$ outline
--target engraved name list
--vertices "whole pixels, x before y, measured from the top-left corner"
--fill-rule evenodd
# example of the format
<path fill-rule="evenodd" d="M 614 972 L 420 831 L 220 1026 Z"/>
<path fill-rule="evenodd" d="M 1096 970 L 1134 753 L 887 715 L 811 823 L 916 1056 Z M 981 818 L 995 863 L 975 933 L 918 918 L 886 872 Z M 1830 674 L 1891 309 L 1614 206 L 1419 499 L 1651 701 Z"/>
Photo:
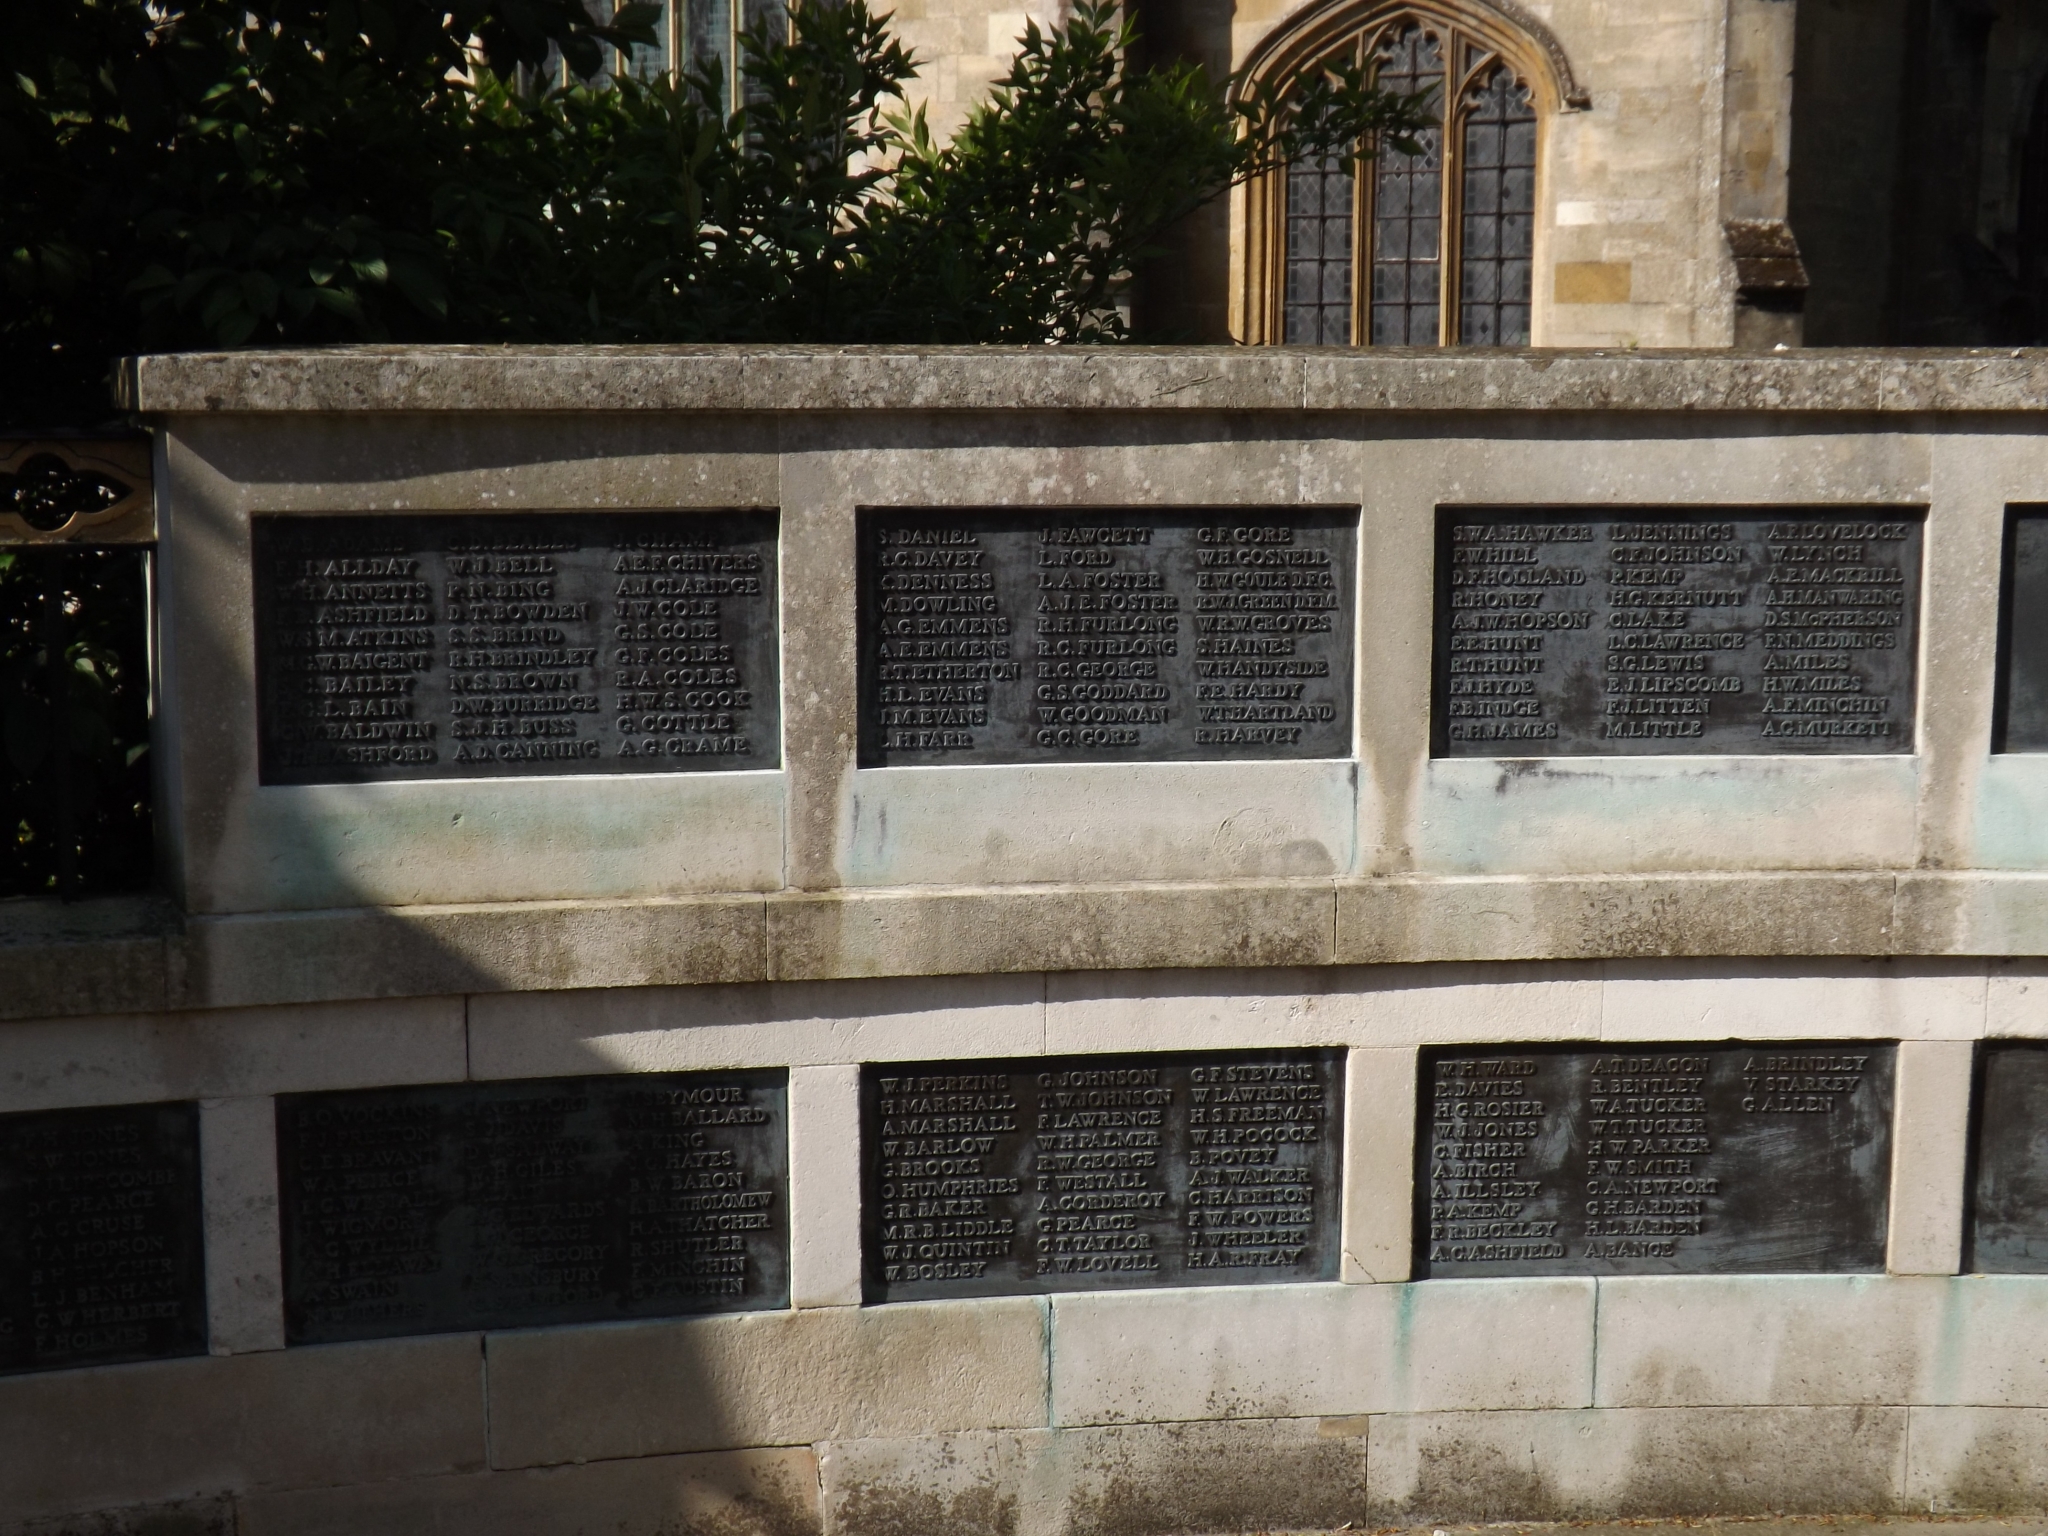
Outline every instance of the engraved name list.
<path fill-rule="evenodd" d="M 564 513 L 509 516 L 259 517 L 253 521 L 262 781 L 283 784 L 536 774 L 604 774 L 774 767 L 779 761 L 775 586 L 775 517 L 767 513 Z"/>
<path fill-rule="evenodd" d="M 1619 1046 L 1606 1049 L 1438 1050 L 1424 1056 L 1417 1170 L 1416 1275 L 1879 1271 L 1883 1269 L 1893 1046 L 1863 1043 L 1775 1044 Z"/>
<path fill-rule="evenodd" d="M 1917 513 L 1896 510 L 1733 509 L 1698 512 L 1529 509 L 1443 512 L 1439 530 L 1435 752 L 1441 756 L 1716 753 L 1868 753 L 1913 751 L 1913 675 L 1922 525 Z"/>
<path fill-rule="evenodd" d="M 1161 1285 L 1207 1285 L 1335 1278 L 1341 1052 L 1291 1051 L 1194 1055 L 1076 1057 L 1004 1062 L 949 1062 L 867 1067 L 862 1072 L 862 1143 L 867 1290 L 871 1301 Z"/>
<path fill-rule="evenodd" d="M 1339 757 L 1350 754 L 1355 513 L 1313 509 L 1226 508 L 1166 511 L 1107 509 L 1080 512 L 869 510 L 861 515 L 862 764 L 867 765 L 1001 762 Z"/>

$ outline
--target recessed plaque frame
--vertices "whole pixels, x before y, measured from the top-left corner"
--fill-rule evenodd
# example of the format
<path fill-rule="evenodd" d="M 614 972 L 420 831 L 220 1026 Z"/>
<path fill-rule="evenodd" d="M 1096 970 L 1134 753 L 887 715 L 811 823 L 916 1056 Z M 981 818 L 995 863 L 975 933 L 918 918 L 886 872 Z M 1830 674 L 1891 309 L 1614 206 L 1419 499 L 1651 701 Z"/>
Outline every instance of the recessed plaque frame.
<path fill-rule="evenodd" d="M 1432 1047 L 1423 1052 L 1418 1079 L 1414 1264 L 1417 1279 L 1523 1275 L 1883 1272 L 1888 1214 L 1895 1044 L 1881 1041 L 1747 1042 Z"/>
<path fill-rule="evenodd" d="M 2001 753 L 2048 753 L 2048 505 L 2014 505 L 2007 508 L 2002 560 L 1998 644 L 1998 672 L 1994 708 L 1993 751 Z"/>
<path fill-rule="evenodd" d="M 787 1071 L 757 1070 L 504 1081 L 280 1096 L 277 1117 L 287 1339 L 296 1344 L 458 1331 L 770 1309 L 787 1305 L 789 1281 Z"/>
<path fill-rule="evenodd" d="M 859 508 L 860 763 L 861 767 L 1071 762 L 1216 761 L 1348 758 L 1352 753 L 1358 508 L 1265 506 L 1183 508 Z"/>
<path fill-rule="evenodd" d="M 1980 1043 L 1975 1052 L 1968 1209 L 1966 1213 L 1965 1270 L 1986 1273 L 2048 1273 L 2048 1042 L 2003 1040 Z"/>
<path fill-rule="evenodd" d="M 777 513 L 752 509 L 345 515 L 261 514 L 251 519 L 260 782 L 281 785 L 491 777 L 664 773 L 777 768 L 780 763 Z"/>
<path fill-rule="evenodd" d="M 1898 754 L 1914 752 L 1924 508 L 1894 506 L 1544 507 L 1439 507 L 1432 752 L 1439 757 L 1715 754 Z"/>
<path fill-rule="evenodd" d="M 197 1104 L 176 1102 L 31 1112 L 0 1116 L 0 1374 L 204 1354 L 208 1345 Z"/>
<path fill-rule="evenodd" d="M 865 1294 L 870 1302 L 1069 1291 L 1334 1280 L 1339 1259 L 1344 1051 L 1326 1048 L 1249 1052 L 1199 1052 L 950 1061 L 863 1066 L 860 1086 Z"/>

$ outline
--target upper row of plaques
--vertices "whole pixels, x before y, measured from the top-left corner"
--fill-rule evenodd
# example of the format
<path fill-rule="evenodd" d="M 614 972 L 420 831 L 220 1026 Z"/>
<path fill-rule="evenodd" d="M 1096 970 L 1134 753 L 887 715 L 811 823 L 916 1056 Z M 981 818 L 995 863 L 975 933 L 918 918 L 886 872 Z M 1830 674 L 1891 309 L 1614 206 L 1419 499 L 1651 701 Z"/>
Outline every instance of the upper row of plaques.
<path fill-rule="evenodd" d="M 772 511 L 258 517 L 253 524 L 261 776 L 268 784 L 779 767 L 781 761 L 777 525 Z M 1349 757 L 1354 743 L 1358 509 L 1239 508 L 867 510 L 858 522 L 859 760 L 862 766 Z M 1923 517 L 1896 509 L 1529 509 L 1443 510 L 1439 524 L 1432 751 L 1450 757 L 1703 753 L 1899 753 L 1912 751 Z M 2048 746 L 2048 542 L 2025 516 L 2017 520 L 2001 741 Z"/>

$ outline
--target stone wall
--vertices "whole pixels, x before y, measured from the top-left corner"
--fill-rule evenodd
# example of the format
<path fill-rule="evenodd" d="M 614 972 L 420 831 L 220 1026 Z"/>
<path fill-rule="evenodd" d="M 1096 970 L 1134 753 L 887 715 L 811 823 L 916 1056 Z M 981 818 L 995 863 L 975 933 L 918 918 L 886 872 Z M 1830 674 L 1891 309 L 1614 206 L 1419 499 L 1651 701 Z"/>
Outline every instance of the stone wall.
<path fill-rule="evenodd" d="M 19 1531 L 809 1533 L 1156 1533 L 1460 1519 L 2048 1508 L 2043 1277 L 1962 1273 L 1974 1054 L 1982 1040 L 2048 1038 L 2040 758 L 1989 751 L 2005 507 L 2041 498 L 2043 359 L 2034 355 L 1314 357 L 1284 352 L 375 352 L 146 359 L 128 371 L 128 402 L 159 422 L 163 804 L 177 902 L 11 911 L 0 953 L 0 1113 L 177 1100 L 200 1104 L 209 1355 L 0 1378 L 0 1529 Z M 770 506 L 782 515 L 784 766 L 754 773 L 287 788 L 255 782 L 247 527 L 251 513 Z M 854 509 L 862 504 L 1206 505 L 1228 502 L 1362 507 L 1356 754 L 1327 762 L 862 770 L 855 765 Z M 739 1067 L 789 1069 L 791 1304 L 745 1314 L 285 1347 L 274 1098 L 294 1092 Z M 1426 721 L 1437 506 L 1543 504 L 1924 506 L 1927 526 L 1916 751 L 1891 757 L 1431 758 Z M 862 1305 L 857 1098 L 861 1063 L 1284 1045 L 1346 1050 L 1341 1273 L 1329 1282 Z M 1418 1053 L 1435 1044 L 1898 1040 L 1885 1274 L 1411 1280 Z"/>
<path fill-rule="evenodd" d="M 1553 33 L 1590 105 L 1546 114 L 1540 152 L 1534 341 L 1543 346 L 1727 346 L 1733 342 L 1733 274 L 1721 227 L 1725 218 L 1784 219 L 1792 117 L 1791 12 L 1760 0 L 1649 0 L 1619 8 L 1585 0 L 1546 0 L 1526 7 L 1503 7 L 1512 31 L 1518 11 Z M 1028 19 L 1048 27 L 1065 19 L 1059 4 L 1022 5 L 1016 0 L 918 0 L 896 7 L 897 29 L 925 63 L 911 94 L 941 133 L 953 131 L 1007 67 Z M 1165 337 L 1217 342 L 1245 334 L 1243 318 L 1226 314 L 1226 301 L 1244 292 L 1244 209 L 1240 195 L 1230 209 L 1199 217 L 1174 245 L 1172 274 L 1147 277 L 1160 292 L 1148 311 L 1141 295 L 1139 321 Z M 1176 54 L 1203 62 L 1217 73 L 1242 65 L 1278 30 L 1329 6 L 1318 0 L 1246 0 L 1234 5 L 1173 8 L 1139 17 Z M 1474 14 L 1496 14 L 1483 0 L 1469 0 Z"/>

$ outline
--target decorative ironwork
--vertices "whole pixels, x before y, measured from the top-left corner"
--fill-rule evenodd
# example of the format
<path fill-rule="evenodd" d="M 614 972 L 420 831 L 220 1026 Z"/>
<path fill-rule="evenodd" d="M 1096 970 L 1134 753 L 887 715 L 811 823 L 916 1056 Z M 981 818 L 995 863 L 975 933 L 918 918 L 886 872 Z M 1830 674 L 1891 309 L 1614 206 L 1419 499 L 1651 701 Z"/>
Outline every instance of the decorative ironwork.
<path fill-rule="evenodd" d="M 56 543 L 131 544 L 155 541 L 148 445 L 137 441 L 109 441 L 0 443 L 0 546 Z"/>

